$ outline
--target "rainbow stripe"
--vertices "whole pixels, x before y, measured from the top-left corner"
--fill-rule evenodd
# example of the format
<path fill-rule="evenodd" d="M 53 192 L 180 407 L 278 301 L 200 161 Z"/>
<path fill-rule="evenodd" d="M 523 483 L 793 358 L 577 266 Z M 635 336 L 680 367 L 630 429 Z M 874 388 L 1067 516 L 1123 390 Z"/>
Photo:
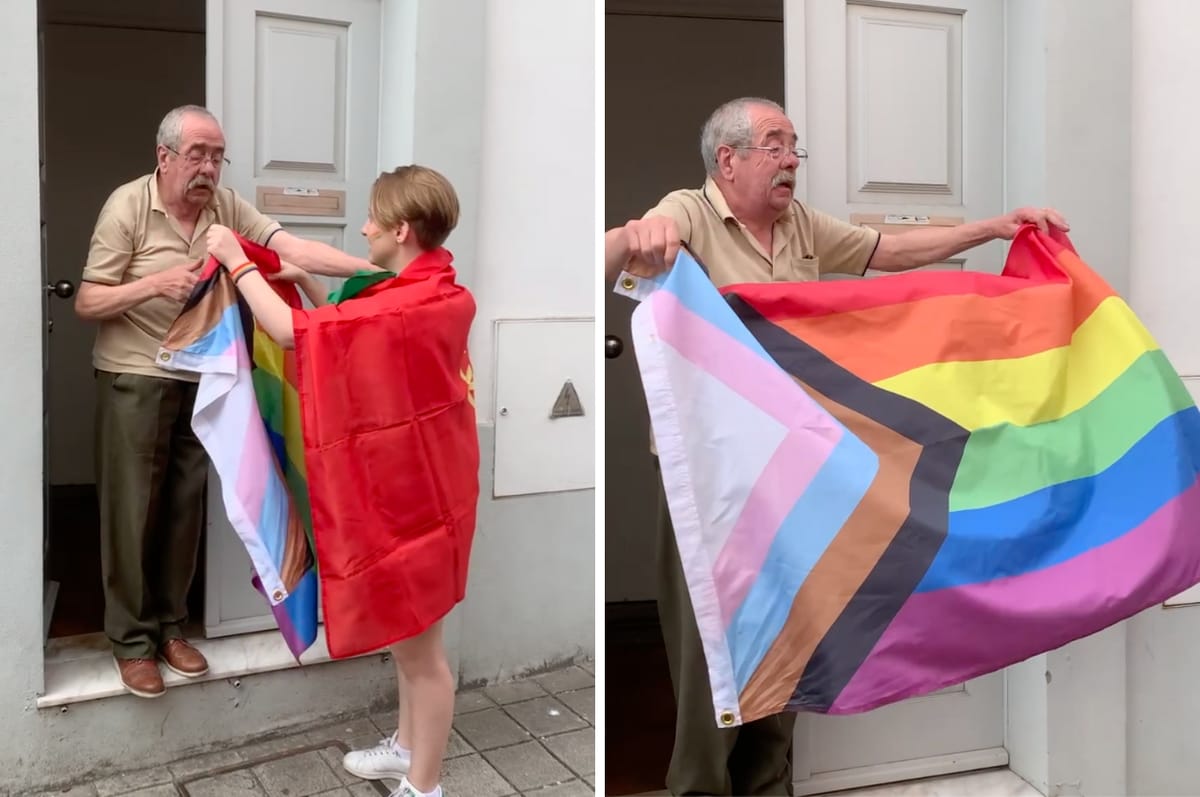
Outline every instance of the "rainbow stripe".
<path fill-rule="evenodd" d="M 266 596 L 287 646 L 297 659 L 316 640 L 318 589 L 293 352 L 285 351 L 257 326 L 227 273 L 212 262 L 167 336 L 158 356 L 161 367 L 201 374 L 192 423 L 220 478 L 223 501 L 231 524 L 248 551 L 254 571 L 253 583 Z M 294 307 L 300 304 L 293 286 L 274 285 Z"/>
<path fill-rule="evenodd" d="M 736 724 L 789 709 L 840 714 L 859 712 L 966 681 L 1103 629 L 1200 582 L 1200 413 L 1161 350 L 1128 307 L 1069 245 L 1028 228 L 1015 238 L 1003 274 L 920 272 L 870 281 L 730 286 L 721 297 L 687 253 L 634 313 L 634 338 L 679 547 L 709 666 L 718 724 Z"/>

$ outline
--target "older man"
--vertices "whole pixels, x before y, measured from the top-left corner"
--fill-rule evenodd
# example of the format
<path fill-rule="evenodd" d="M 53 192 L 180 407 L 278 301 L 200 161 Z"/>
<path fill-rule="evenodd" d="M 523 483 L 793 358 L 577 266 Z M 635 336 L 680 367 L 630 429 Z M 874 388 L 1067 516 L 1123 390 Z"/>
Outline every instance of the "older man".
<path fill-rule="evenodd" d="M 100 323 L 92 357 L 97 379 L 96 471 L 100 505 L 101 552 L 105 605 L 105 628 L 124 687 L 137 696 L 157 697 L 165 691 L 158 660 L 183 677 L 199 677 L 209 671 L 206 660 L 182 635 L 187 596 L 196 567 L 208 461 L 190 426 L 198 376 L 158 369 L 155 359 L 160 344 L 198 279 L 198 268 L 206 258 L 205 231 L 214 223 L 225 225 L 311 272 L 345 277 L 372 265 L 326 245 L 293 237 L 230 189 L 218 187 L 225 156 L 225 140 L 219 123 L 206 108 L 190 105 L 171 110 L 161 122 L 157 135 L 156 170 L 117 188 L 104 204 L 95 227 L 75 306 L 79 317 Z"/>
<path fill-rule="evenodd" d="M 607 231 L 605 238 L 605 276 L 614 280 L 622 270 L 649 277 L 671 266 L 682 240 L 709 269 L 709 276 L 718 287 L 734 283 L 813 280 L 830 273 L 862 275 L 868 267 L 884 271 L 901 271 L 942 260 L 996 238 L 1010 239 L 1023 223 L 1067 227 L 1055 211 L 1022 209 L 1003 216 L 953 227 L 920 229 L 896 236 L 848 224 L 794 200 L 795 173 L 800 160 L 795 129 L 779 104 L 761 98 L 740 98 L 719 106 L 703 127 L 700 150 L 708 177 L 701 188 L 671 192 L 642 218 Z M 795 714 L 781 714 L 731 729 L 718 729 L 714 720 L 707 669 L 665 500 L 660 500 L 658 545 L 659 575 L 658 607 L 677 703 L 675 743 L 666 784 L 673 795 L 743 795 L 792 794 L 791 751 Z"/>

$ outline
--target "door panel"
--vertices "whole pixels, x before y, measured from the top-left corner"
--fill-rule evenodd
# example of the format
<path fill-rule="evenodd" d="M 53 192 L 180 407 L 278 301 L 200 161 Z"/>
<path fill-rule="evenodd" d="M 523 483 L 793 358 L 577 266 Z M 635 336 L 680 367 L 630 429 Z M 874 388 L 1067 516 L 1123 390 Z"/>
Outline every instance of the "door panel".
<path fill-rule="evenodd" d="M 965 0 L 905 3 L 785 0 L 785 27 L 788 52 L 787 107 L 803 108 L 808 154 L 801 183 L 809 203 L 846 221 L 858 214 L 887 215 L 975 220 L 1003 213 L 1004 113 L 1003 3 L 998 0 Z M 998 272 L 1003 264 L 1004 242 L 992 242 L 963 253 L 950 267 Z"/>
<path fill-rule="evenodd" d="M 320 240 L 364 257 L 367 249 L 358 229 L 365 219 L 369 187 L 378 174 L 380 2 L 372 0 L 208 0 L 207 82 L 208 105 L 222 122 L 231 163 L 223 172 L 222 181 L 298 237 Z M 251 586 L 249 558 L 228 522 L 214 472 L 210 475 L 205 628 L 210 637 L 274 628 L 275 622 L 265 599 Z"/>
<path fill-rule="evenodd" d="M 997 0 L 955 0 L 951 2 L 859 3 L 836 0 L 785 0 L 784 24 L 787 53 L 787 107 L 809 152 L 798 187 L 812 206 L 851 222 L 866 217 L 900 223 L 896 231 L 927 218 L 929 223 L 986 218 L 1003 213 L 1003 4 Z M 802 715 L 797 723 L 795 756 L 798 795 L 1005 764 L 1003 673 L 997 673 L 930 695 L 853 717 Z M 1004 243 L 992 242 L 932 268 L 999 271 L 1003 264 Z"/>

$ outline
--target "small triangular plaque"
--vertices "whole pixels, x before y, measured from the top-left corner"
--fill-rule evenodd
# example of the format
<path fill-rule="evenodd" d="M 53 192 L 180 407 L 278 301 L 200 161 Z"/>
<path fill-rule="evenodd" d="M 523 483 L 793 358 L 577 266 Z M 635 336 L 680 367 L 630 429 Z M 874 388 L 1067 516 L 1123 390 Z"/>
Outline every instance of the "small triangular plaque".
<path fill-rule="evenodd" d="M 584 411 L 577 392 L 571 381 L 566 380 L 552 408 L 550 415 L 550 419 L 584 416 Z"/>

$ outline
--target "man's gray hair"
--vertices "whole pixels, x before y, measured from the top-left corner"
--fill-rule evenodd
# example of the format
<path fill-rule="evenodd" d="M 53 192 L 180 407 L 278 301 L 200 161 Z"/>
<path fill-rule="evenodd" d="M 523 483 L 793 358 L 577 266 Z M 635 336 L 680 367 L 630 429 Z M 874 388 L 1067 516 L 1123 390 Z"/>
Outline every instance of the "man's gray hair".
<path fill-rule="evenodd" d="M 701 135 L 701 153 L 707 174 L 714 177 L 717 173 L 716 153 L 720 146 L 742 147 L 753 145 L 753 131 L 751 127 L 749 109 L 755 106 L 765 106 L 785 115 L 785 111 L 777 102 L 757 97 L 742 97 L 727 102 L 716 109 L 704 124 Z"/>
<path fill-rule="evenodd" d="M 216 122 L 216 118 L 209 110 L 202 106 L 191 104 L 175 107 L 165 115 L 158 128 L 156 140 L 156 144 L 177 151 L 181 143 L 183 119 L 189 114 L 204 116 Z"/>

